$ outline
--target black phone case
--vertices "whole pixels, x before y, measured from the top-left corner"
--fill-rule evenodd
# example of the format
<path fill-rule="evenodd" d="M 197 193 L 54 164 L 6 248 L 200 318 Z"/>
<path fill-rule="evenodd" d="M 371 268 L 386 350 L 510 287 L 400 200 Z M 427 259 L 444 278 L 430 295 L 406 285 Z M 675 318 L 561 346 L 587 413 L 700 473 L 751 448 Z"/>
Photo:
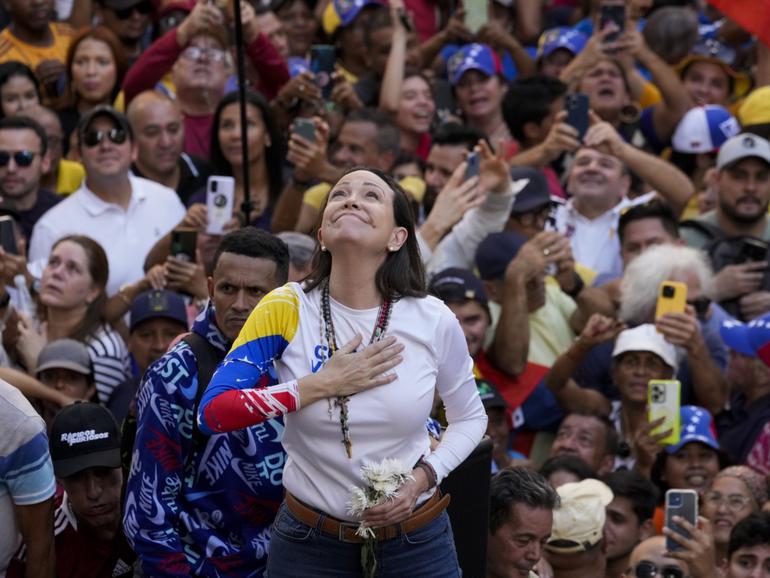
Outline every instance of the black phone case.
<path fill-rule="evenodd" d="M 589 102 L 588 98 L 585 94 L 579 93 L 570 94 L 565 97 L 565 108 L 567 111 L 566 123 L 573 127 L 578 131 L 579 139 L 582 141 L 589 127 L 589 116 L 588 118 Z"/>

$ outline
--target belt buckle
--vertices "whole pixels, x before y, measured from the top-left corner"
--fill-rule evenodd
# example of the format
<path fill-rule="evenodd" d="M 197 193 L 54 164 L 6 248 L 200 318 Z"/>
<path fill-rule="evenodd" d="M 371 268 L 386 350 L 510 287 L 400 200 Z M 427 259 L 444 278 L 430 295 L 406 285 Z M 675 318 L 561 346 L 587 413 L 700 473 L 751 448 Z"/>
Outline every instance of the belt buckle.
<path fill-rule="evenodd" d="M 347 543 L 359 543 L 363 542 L 363 538 L 362 538 L 355 533 L 358 528 L 359 524 L 358 523 L 340 522 L 339 525 L 338 535 L 338 539 L 342 542 Z M 354 539 L 347 539 L 345 536 L 345 528 L 349 528 L 353 533 Z"/>

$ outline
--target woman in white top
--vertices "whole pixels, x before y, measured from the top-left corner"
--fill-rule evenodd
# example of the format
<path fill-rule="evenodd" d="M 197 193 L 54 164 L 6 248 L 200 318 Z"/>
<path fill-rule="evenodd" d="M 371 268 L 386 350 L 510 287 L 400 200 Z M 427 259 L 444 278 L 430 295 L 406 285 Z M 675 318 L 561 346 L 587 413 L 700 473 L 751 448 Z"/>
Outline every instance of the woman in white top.
<path fill-rule="evenodd" d="M 218 369 L 201 401 L 199 416 L 201 431 L 215 433 L 245 427 L 285 413 L 284 445 L 288 455 L 283 480 L 287 495 L 273 526 L 268 563 L 268 576 L 361 576 L 361 539 L 354 534 L 359 520 L 347 512 L 351 486 L 363 487 L 361 465 L 394 457 L 412 469 L 413 478 L 402 485 L 395 500 L 365 511 L 364 521 L 377 531 L 378 576 L 450 577 L 460 575 L 445 503 L 434 487 L 472 452 L 486 429 L 486 416 L 477 393 L 463 333 L 453 313 L 437 299 L 426 296 L 424 273 L 415 237 L 413 218 L 406 193 L 389 177 L 374 170 L 354 170 L 341 178 L 330 193 L 318 233 L 322 248 L 305 289 L 292 282 L 265 297 L 251 315 L 222 366 Z M 438 447 L 432 452 L 425 427 L 436 387 L 445 405 L 449 425 Z M 260 389 L 254 385 L 274 364 L 280 384 Z"/>

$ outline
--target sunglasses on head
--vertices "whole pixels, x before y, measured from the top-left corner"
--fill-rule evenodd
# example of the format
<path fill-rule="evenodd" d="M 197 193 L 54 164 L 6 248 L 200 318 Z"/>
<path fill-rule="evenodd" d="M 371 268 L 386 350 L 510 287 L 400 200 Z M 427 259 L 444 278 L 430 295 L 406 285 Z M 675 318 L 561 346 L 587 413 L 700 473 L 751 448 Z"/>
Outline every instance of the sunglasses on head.
<path fill-rule="evenodd" d="M 127 133 L 124 129 L 114 128 L 106 131 L 100 130 L 91 130 L 85 133 L 83 137 L 83 144 L 89 148 L 97 146 L 103 141 L 105 137 L 115 144 L 121 144 L 125 142 L 127 137 Z"/>
<path fill-rule="evenodd" d="M 37 153 L 26 150 L 12 152 L 4 151 L 0 151 L 0 167 L 4 167 L 7 166 L 12 158 L 18 167 L 29 167 L 32 163 Z"/>
<path fill-rule="evenodd" d="M 152 4 L 151 0 L 146 0 L 144 1 L 126 8 L 116 9 L 113 10 L 118 19 L 123 20 L 130 18 L 134 10 L 138 12 L 142 15 L 148 15 L 152 10 Z"/>
<path fill-rule="evenodd" d="M 670 565 L 659 567 L 652 562 L 646 560 L 639 562 L 635 569 L 635 574 L 636 578 L 655 578 L 659 574 L 664 578 L 685 578 L 684 572 L 678 567 Z"/>

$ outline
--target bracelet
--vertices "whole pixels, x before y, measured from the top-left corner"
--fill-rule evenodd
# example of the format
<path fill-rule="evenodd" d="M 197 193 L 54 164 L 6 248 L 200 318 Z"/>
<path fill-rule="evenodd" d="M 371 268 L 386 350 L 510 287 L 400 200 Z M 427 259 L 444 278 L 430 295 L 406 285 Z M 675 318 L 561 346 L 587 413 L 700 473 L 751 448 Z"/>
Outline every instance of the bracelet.
<path fill-rule="evenodd" d="M 428 489 L 434 488 L 437 484 L 437 476 L 436 472 L 434 468 L 430 463 L 425 460 L 424 456 L 417 461 L 414 467 L 422 469 L 426 475 L 428 482 Z"/>

